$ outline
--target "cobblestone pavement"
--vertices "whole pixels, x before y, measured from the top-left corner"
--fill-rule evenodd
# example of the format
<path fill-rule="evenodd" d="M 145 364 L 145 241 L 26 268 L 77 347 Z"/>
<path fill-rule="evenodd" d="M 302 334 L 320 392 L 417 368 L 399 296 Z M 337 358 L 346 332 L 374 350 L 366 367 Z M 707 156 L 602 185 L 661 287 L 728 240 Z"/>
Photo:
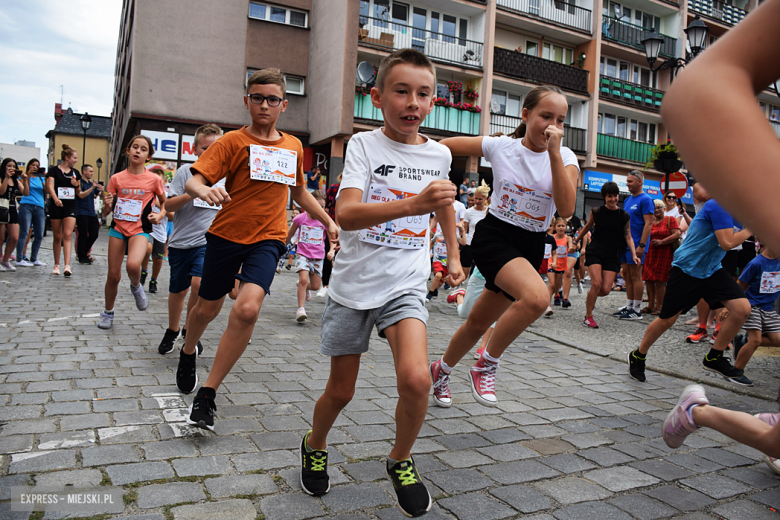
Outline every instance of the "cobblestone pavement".
<path fill-rule="evenodd" d="M 215 518 L 285 520 L 320 518 L 400 520 L 383 466 L 393 437 L 396 390 L 392 359 L 386 343 L 375 335 L 363 363 L 357 393 L 329 437 L 332 490 L 322 498 L 307 497 L 299 490 L 297 449 L 328 376 L 329 360 L 319 354 L 319 317 L 325 301 L 315 297 L 306 308 L 312 318 L 305 324 L 295 323 L 295 275 L 285 271 L 277 277 L 245 354 L 218 393 L 216 435 L 191 429 L 182 422 L 192 397 L 179 395 L 173 384 L 176 356 L 160 357 L 156 348 L 167 324 L 165 292 L 152 296 L 147 312 L 135 311 L 125 279 L 122 283 L 113 331 L 96 329 L 106 268 L 104 256 L 93 266 L 74 266 L 74 278 L 52 277 L 47 268 L 0 274 L 4 306 L 0 314 L 0 518 L 68 518 L 67 514 L 10 512 L 10 486 L 25 484 L 123 487 L 125 506 L 121 514 L 94 517 L 154 520 Z M 628 378 L 625 363 L 605 357 L 637 343 L 642 325 L 614 323 L 599 315 L 604 328 L 593 332 L 581 327 L 576 294 L 571 318 L 546 320 L 521 337 L 505 355 L 498 378 L 499 406 L 490 410 L 473 402 L 465 378 L 468 360 L 454 372 L 452 409 L 431 408 L 413 454 L 436 501 L 428 519 L 474 519 L 531 518 L 536 520 L 685 518 L 780 519 L 780 479 L 761 460 L 761 454 L 708 429 L 691 436 L 680 450 L 670 451 L 660 438 L 660 424 L 688 380 L 651 371 L 645 384 Z M 460 320 L 441 297 L 430 306 L 429 349 L 431 360 L 442 353 Z M 703 377 L 712 404 L 751 413 L 776 410 L 776 402 L 710 385 L 718 381 Z M 205 378 L 227 318 L 230 303 L 204 336 L 205 351 L 199 362 L 199 378 Z M 596 354 L 543 337 L 555 334 L 568 344 L 581 342 Z M 683 363 L 664 351 L 679 371 Z M 614 297 L 600 308 L 608 309 L 620 300 Z M 159 286 L 167 287 L 167 265 Z"/>

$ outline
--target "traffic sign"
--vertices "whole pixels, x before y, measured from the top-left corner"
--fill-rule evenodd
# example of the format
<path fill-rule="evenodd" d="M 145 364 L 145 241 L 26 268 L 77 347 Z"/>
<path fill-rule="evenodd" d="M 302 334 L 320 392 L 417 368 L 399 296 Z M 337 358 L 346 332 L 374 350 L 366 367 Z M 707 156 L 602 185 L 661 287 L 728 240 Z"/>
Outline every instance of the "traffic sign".
<path fill-rule="evenodd" d="M 669 177 L 669 190 L 676 195 L 678 200 L 685 196 L 688 189 L 688 181 L 686 175 L 680 172 L 676 172 L 665 175 L 661 182 L 660 190 L 665 196 L 667 177 Z"/>

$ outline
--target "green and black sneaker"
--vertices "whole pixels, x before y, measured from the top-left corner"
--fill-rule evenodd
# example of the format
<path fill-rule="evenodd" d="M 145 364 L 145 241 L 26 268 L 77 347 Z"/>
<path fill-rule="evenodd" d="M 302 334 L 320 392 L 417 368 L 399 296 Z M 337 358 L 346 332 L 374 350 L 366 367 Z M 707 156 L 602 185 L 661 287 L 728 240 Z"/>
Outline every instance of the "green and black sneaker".
<path fill-rule="evenodd" d="M 311 431 L 310 429 L 304 437 L 300 446 L 301 468 L 300 483 L 304 492 L 312 496 L 322 496 L 330 491 L 329 476 L 327 470 L 327 464 L 328 454 L 327 450 L 315 450 L 308 448 L 307 441 Z"/>
<path fill-rule="evenodd" d="M 641 356 L 638 349 L 633 351 L 629 352 L 628 357 L 629 373 L 632 378 L 641 382 L 646 382 L 645 371 L 646 356 Z"/>
<path fill-rule="evenodd" d="M 432 508 L 432 499 L 415 466 L 411 456 L 409 459 L 398 461 L 391 466 L 387 466 L 387 474 L 393 484 L 397 497 L 399 510 L 407 517 L 418 517 L 427 513 Z"/>

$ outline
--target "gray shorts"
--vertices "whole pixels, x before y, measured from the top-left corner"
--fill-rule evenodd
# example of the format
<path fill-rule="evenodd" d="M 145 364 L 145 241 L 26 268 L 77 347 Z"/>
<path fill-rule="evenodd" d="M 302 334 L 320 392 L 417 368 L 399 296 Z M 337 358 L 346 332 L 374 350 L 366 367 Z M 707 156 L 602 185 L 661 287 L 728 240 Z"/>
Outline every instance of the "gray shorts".
<path fill-rule="evenodd" d="M 770 311 L 763 310 L 756 306 L 751 308 L 751 312 L 743 326 L 744 330 L 759 330 L 764 334 L 780 332 L 780 316 L 774 310 Z"/>
<path fill-rule="evenodd" d="M 385 338 L 383 330 L 405 319 L 411 318 L 416 319 L 427 325 L 428 313 L 421 298 L 412 294 L 405 294 L 392 300 L 380 308 L 365 310 L 358 310 L 349 308 L 337 303 L 328 296 L 321 322 L 321 354 L 329 356 L 337 356 L 364 353 L 368 351 L 369 338 L 375 325 L 380 337 Z"/>

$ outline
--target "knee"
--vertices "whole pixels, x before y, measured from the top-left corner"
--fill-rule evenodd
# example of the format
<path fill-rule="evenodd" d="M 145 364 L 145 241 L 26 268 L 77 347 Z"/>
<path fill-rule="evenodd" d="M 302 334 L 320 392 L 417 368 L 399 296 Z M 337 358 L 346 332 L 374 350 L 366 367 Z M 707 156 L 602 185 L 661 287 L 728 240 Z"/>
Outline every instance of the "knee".
<path fill-rule="evenodd" d="M 527 311 L 534 315 L 541 315 L 546 310 L 549 305 L 549 298 L 545 291 L 545 293 L 531 294 L 525 296 L 519 301 Z"/>
<path fill-rule="evenodd" d="M 611 291 L 611 287 L 604 287 L 602 286 L 597 295 L 603 297 L 609 295 Z"/>
<path fill-rule="evenodd" d="M 403 377 L 398 378 L 397 387 L 400 399 L 412 400 L 424 398 L 427 401 L 431 386 L 431 381 L 430 374 L 427 369 L 424 370 L 417 370 L 411 373 L 404 374 Z"/>
<path fill-rule="evenodd" d="M 220 309 L 220 305 L 213 305 L 217 302 L 213 302 L 200 299 L 191 311 L 193 313 L 193 317 L 200 322 L 209 323 L 218 316 Z"/>
<path fill-rule="evenodd" d="M 749 316 L 751 311 L 751 307 L 747 299 L 740 299 L 735 302 L 734 308 L 729 311 L 729 315 L 739 320 L 743 323 Z"/>
<path fill-rule="evenodd" d="M 259 316 L 260 306 L 254 302 L 243 302 L 243 303 L 234 305 L 231 314 L 238 320 L 246 325 L 254 325 Z"/>
<path fill-rule="evenodd" d="M 311 291 L 312 290 L 318 290 L 320 287 L 321 283 L 321 279 L 311 279 L 310 284 Z"/>
<path fill-rule="evenodd" d="M 127 273 L 135 273 L 140 271 L 141 269 L 141 265 L 139 262 L 133 261 L 128 260 L 126 263 L 126 269 Z"/>
<path fill-rule="evenodd" d="M 121 273 L 119 272 L 115 272 L 109 271 L 107 277 L 107 284 L 114 286 L 118 286 L 121 280 Z"/>
<path fill-rule="evenodd" d="M 335 407 L 342 409 L 348 405 L 354 396 L 355 390 L 355 385 L 354 382 L 352 384 L 346 383 L 329 384 L 326 388 L 326 394 L 328 398 Z"/>

